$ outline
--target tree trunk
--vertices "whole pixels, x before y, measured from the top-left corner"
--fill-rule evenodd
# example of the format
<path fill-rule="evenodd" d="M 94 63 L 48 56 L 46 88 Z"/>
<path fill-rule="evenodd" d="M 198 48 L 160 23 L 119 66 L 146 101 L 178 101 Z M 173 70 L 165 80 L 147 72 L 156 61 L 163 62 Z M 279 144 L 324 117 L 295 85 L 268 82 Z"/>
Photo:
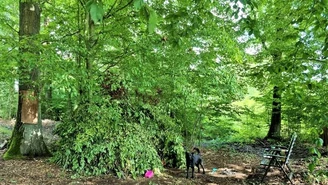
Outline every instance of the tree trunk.
<path fill-rule="evenodd" d="M 41 119 L 38 89 L 38 81 L 39 72 L 37 66 L 37 62 L 39 57 L 37 40 L 36 36 L 40 30 L 40 14 L 41 12 L 38 3 L 28 0 L 19 2 L 20 19 L 19 26 L 19 36 L 21 44 L 20 48 L 19 48 L 21 56 L 19 67 L 19 89 L 18 106 L 16 123 L 12 135 L 9 146 L 9 148 L 4 155 L 4 159 L 9 159 L 20 158 L 23 156 L 44 156 L 50 154 L 43 140 Z"/>
<path fill-rule="evenodd" d="M 326 147 L 328 146 L 328 127 L 324 127 L 323 129 L 323 133 L 322 133 L 321 137 L 323 141 L 323 146 Z"/>
<path fill-rule="evenodd" d="M 78 41 L 78 45 L 82 47 L 83 39 L 84 41 L 86 51 L 89 51 L 86 53 L 81 53 L 81 51 L 78 51 L 76 59 L 79 68 L 82 73 L 80 77 L 79 86 L 80 104 L 86 105 L 87 107 L 89 103 L 90 103 L 92 91 L 92 87 L 89 86 L 93 83 L 91 83 L 92 73 L 92 63 L 93 59 L 91 58 L 92 54 L 92 47 L 96 44 L 96 40 L 94 37 L 94 26 L 95 26 L 91 18 L 90 12 L 88 11 L 83 14 L 81 11 L 80 3 L 78 3 L 78 8 L 77 17 L 79 32 Z"/>
<path fill-rule="evenodd" d="M 278 86 L 274 86 L 273 91 L 273 99 L 272 106 L 271 121 L 270 128 L 268 133 L 266 137 L 267 138 L 280 139 L 281 121 L 281 94 L 280 90 Z"/>

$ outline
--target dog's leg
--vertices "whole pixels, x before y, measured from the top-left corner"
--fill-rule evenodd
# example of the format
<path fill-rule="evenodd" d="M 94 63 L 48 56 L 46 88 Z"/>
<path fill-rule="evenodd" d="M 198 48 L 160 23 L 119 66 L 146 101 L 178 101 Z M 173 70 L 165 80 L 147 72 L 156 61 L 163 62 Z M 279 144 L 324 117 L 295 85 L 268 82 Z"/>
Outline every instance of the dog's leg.
<path fill-rule="evenodd" d="M 186 178 L 190 177 L 189 176 L 189 172 L 190 162 L 191 164 L 190 159 L 190 155 L 185 149 L 185 155 L 186 163 L 187 173 Z"/>
<path fill-rule="evenodd" d="M 189 176 L 188 174 L 189 172 L 189 165 L 187 165 L 187 174 L 186 178 L 190 177 Z"/>
<path fill-rule="evenodd" d="M 194 165 L 191 166 L 192 173 L 191 178 L 194 178 Z"/>
<path fill-rule="evenodd" d="M 196 162 L 197 162 L 195 157 L 193 153 L 192 152 L 191 160 L 192 158 L 191 164 L 192 174 L 191 178 L 194 178 L 194 170 Z"/>
<path fill-rule="evenodd" d="M 198 173 L 200 173 L 200 170 L 199 163 L 197 163 L 196 166 L 198 169 Z"/>
<path fill-rule="evenodd" d="M 205 172 L 202 161 L 200 161 L 200 164 L 203 170 L 203 174 L 205 174 Z M 197 169 L 199 170 L 199 168 Z M 200 172 L 201 171 L 199 171 L 199 172 Z"/>

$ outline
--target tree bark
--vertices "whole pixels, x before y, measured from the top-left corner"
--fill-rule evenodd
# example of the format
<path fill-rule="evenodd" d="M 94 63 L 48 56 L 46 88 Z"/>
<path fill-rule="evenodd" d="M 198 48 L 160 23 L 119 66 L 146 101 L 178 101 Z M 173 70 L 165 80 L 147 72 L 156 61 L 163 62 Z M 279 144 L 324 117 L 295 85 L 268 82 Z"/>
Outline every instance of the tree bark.
<path fill-rule="evenodd" d="M 19 49 L 21 57 L 19 65 L 19 89 L 18 106 L 16 122 L 10 141 L 9 148 L 4 155 L 3 159 L 9 159 L 20 158 L 23 156 L 45 156 L 49 154 L 49 152 L 43 140 L 40 108 L 39 99 L 39 93 L 38 80 L 39 72 L 37 66 L 39 55 L 36 35 L 39 34 L 40 28 L 40 16 L 41 12 L 38 3 L 31 0 L 24 1 L 20 1 L 19 4 L 20 19 L 19 24 L 19 37 L 21 45 Z"/>
<path fill-rule="evenodd" d="M 323 128 L 323 134 L 322 132 L 321 137 L 323 141 L 323 146 L 326 147 L 328 146 L 328 127 L 327 126 Z"/>
<path fill-rule="evenodd" d="M 273 99 L 272 106 L 271 121 L 270 128 L 268 133 L 266 137 L 267 138 L 280 139 L 281 121 L 281 94 L 280 89 L 278 86 L 274 86 L 273 91 Z"/>

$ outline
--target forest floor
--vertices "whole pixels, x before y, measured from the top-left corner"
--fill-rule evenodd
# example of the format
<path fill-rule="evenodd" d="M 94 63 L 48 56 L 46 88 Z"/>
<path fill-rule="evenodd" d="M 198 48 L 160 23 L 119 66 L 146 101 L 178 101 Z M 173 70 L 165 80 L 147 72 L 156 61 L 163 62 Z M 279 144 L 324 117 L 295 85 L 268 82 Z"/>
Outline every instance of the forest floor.
<path fill-rule="evenodd" d="M 186 179 L 186 169 L 166 169 L 152 178 L 148 179 L 142 177 L 135 179 L 125 179 L 123 180 L 111 175 L 105 175 L 97 177 L 76 177 L 70 172 L 66 171 L 55 165 L 48 162 L 47 158 L 36 158 L 28 160 L 14 160 L 4 161 L 1 157 L 0 161 L 0 185 L 9 185 L 13 184 L 26 185 L 75 185 L 79 184 L 92 185 L 100 184 L 145 185 L 204 185 L 238 185 L 236 184 L 247 185 L 259 184 L 265 171 L 260 167 L 261 156 L 263 152 L 264 142 L 260 141 L 253 144 L 234 144 L 218 149 L 202 149 L 202 156 L 204 160 L 205 174 L 195 173 L 195 179 Z M 292 154 L 290 163 L 294 172 L 293 181 L 294 184 L 316 184 L 307 182 L 307 160 L 308 152 L 300 143 L 296 143 L 296 147 Z M 277 185 L 282 184 L 290 184 L 286 180 L 281 172 L 277 169 L 271 169 L 263 184 Z M 54 127 L 53 122 L 47 120 L 44 124 L 45 129 L 44 133 L 46 136 L 45 140 L 48 141 L 54 138 L 47 137 L 51 132 Z M 12 129 L 13 125 L 13 121 L 4 121 L 0 120 L 0 127 Z M 0 128 L 0 145 L 8 135 L 2 133 Z M 319 167 L 327 169 L 327 159 Z M 4 150 L 0 150 L 0 157 L 4 152 Z M 327 182 L 320 184 L 328 184 Z"/>

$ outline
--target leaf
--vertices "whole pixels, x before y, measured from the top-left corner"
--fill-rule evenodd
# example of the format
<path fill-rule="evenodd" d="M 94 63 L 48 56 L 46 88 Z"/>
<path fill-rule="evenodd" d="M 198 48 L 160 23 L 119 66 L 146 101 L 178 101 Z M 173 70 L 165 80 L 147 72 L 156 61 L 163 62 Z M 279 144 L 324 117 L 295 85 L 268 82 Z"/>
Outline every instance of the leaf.
<path fill-rule="evenodd" d="M 316 146 L 319 147 L 323 146 L 323 139 L 322 138 L 318 138 L 316 141 Z"/>
<path fill-rule="evenodd" d="M 258 9 L 258 6 L 256 2 L 252 1 L 251 0 L 251 4 L 252 10 L 254 8 Z"/>
<path fill-rule="evenodd" d="M 87 11 L 90 11 L 91 6 L 94 2 L 94 0 L 90 0 L 86 3 L 86 7 Z"/>
<path fill-rule="evenodd" d="M 328 50 L 325 50 L 323 53 L 324 58 L 325 57 L 328 57 Z"/>
<path fill-rule="evenodd" d="M 144 4 L 143 0 L 134 0 L 134 7 L 136 10 L 140 10 L 143 6 Z"/>
<path fill-rule="evenodd" d="M 255 37 L 258 38 L 260 38 L 261 34 L 260 36 L 260 31 L 256 29 L 252 30 L 255 32 L 253 32 Z"/>
<path fill-rule="evenodd" d="M 148 23 L 148 31 L 149 33 L 153 33 L 155 30 L 157 22 L 157 16 L 156 12 L 152 9 L 148 10 L 150 11 Z"/>
<path fill-rule="evenodd" d="M 244 5 L 248 4 L 247 3 L 246 0 L 240 0 L 240 2 Z"/>
<path fill-rule="evenodd" d="M 238 13 L 235 13 L 234 18 L 237 19 L 239 18 Z"/>
<path fill-rule="evenodd" d="M 323 6 L 327 6 L 328 4 L 328 0 L 322 0 L 321 2 Z"/>
<path fill-rule="evenodd" d="M 315 164 L 314 163 L 310 163 L 308 167 L 308 169 L 311 171 L 309 172 L 313 172 L 315 167 Z"/>
<path fill-rule="evenodd" d="M 104 13 L 103 5 L 104 4 L 100 3 L 93 2 L 90 6 L 90 11 L 91 19 L 94 20 L 92 21 L 96 23 L 98 22 L 102 22 Z"/>
<path fill-rule="evenodd" d="M 300 93 L 295 93 L 297 98 L 298 98 L 298 100 L 302 101 L 302 97 Z"/>
<path fill-rule="evenodd" d="M 146 21 L 150 20 L 149 19 L 149 11 L 147 6 L 143 6 L 143 8 L 141 8 L 139 14 L 140 12 L 140 19 Z"/>
<path fill-rule="evenodd" d="M 316 148 L 313 149 L 313 154 L 314 154 L 318 155 L 319 153 L 318 149 Z"/>

